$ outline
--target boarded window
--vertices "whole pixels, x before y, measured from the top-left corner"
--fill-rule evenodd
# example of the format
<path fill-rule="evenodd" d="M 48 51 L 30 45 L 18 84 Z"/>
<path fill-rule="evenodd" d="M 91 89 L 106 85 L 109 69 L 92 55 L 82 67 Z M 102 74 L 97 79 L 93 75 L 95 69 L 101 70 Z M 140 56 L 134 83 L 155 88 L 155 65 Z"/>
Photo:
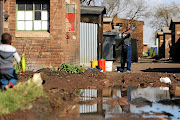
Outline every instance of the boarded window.
<path fill-rule="evenodd" d="M 76 17 L 75 12 L 75 4 L 66 4 L 66 31 L 75 31 L 75 24 L 76 26 L 75 21 Z"/>
<path fill-rule="evenodd" d="M 23 30 L 21 31 L 40 31 L 38 30 L 43 31 L 41 30 L 48 31 L 49 29 L 49 3 L 47 2 L 39 3 L 41 2 L 37 3 L 39 2 L 33 3 L 34 2 L 28 3 L 22 3 L 24 2 L 18 3 L 17 1 L 17 30 L 19 31 Z"/>

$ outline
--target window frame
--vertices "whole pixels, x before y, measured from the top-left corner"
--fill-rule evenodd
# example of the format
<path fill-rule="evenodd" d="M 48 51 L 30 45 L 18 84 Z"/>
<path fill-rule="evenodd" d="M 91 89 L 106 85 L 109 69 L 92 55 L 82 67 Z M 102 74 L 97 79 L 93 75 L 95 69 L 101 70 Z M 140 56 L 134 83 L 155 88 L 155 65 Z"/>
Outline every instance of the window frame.
<path fill-rule="evenodd" d="M 121 23 L 119 23 L 119 30 L 123 30 L 123 24 Z M 120 27 L 120 25 L 121 25 L 121 26 Z"/>
<path fill-rule="evenodd" d="M 116 26 L 119 26 L 119 31 L 123 30 L 123 23 L 116 23 Z M 120 25 L 121 25 L 121 26 L 120 27 Z"/>
<path fill-rule="evenodd" d="M 39 2 L 41 3 L 35 2 L 31 3 L 33 6 L 33 10 L 26 10 L 27 3 L 28 4 L 30 4 L 26 2 L 22 3 L 24 2 L 20 3 L 16 3 L 16 27 L 16 31 L 20 31 L 21 33 L 21 31 L 28 32 L 49 32 L 50 28 L 50 4 L 48 3 L 43 3 Z M 17 16 L 18 11 L 32 11 L 33 12 L 32 17 L 33 17 L 32 22 L 32 30 L 18 30 L 18 20 L 17 19 L 18 19 Z M 48 29 L 46 30 L 35 30 L 34 29 L 35 13 L 35 11 L 41 11 L 41 15 L 42 15 L 42 11 L 47 11 L 48 13 L 48 21 L 47 19 L 48 23 Z M 25 10 L 18 10 L 18 4 L 24 4 L 25 6 Z M 35 4 L 40 4 L 41 6 L 41 10 L 35 10 Z M 47 10 L 43 10 L 42 6 L 44 5 L 42 4 L 47 4 Z M 46 21 L 44 20 L 40 20 L 41 22 L 41 29 L 42 29 L 42 21 Z M 20 21 L 27 21 L 25 20 L 19 20 Z"/>
<path fill-rule="evenodd" d="M 66 10 L 67 10 L 67 5 L 74 5 L 74 16 L 75 16 L 74 20 L 75 18 L 74 23 L 74 31 L 65 31 L 68 32 L 76 32 L 76 25 L 77 27 L 76 22 L 76 4 L 74 3 L 66 3 Z M 68 13 L 70 13 L 69 10 L 69 6 L 68 8 L 68 12 L 66 11 L 66 15 Z M 66 22 L 66 25 L 67 25 L 68 22 Z M 70 23 L 71 22 L 69 22 L 69 23 Z M 66 27 L 67 27 L 68 26 L 66 26 Z"/>
<path fill-rule="evenodd" d="M 136 23 L 132 23 L 132 30 L 136 30 Z M 133 27 L 133 25 L 134 25 L 134 26 Z"/>

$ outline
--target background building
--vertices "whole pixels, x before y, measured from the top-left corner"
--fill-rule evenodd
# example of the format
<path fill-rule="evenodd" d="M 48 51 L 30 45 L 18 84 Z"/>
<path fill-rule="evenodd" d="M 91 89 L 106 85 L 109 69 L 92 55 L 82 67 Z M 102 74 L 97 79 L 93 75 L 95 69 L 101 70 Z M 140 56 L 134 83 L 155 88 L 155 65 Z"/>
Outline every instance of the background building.
<path fill-rule="evenodd" d="M 28 69 L 36 69 L 44 67 L 56 67 L 61 65 L 61 63 L 66 63 L 68 62 L 74 64 L 80 64 L 79 56 L 80 58 L 80 1 L 78 0 L 36 0 L 3 0 L 3 17 L 4 15 L 3 24 L 3 32 L 7 32 L 11 34 L 13 38 L 13 44 L 17 49 L 18 53 L 21 55 L 25 53 L 27 64 Z"/>
<path fill-rule="evenodd" d="M 171 20 L 170 28 L 168 29 L 172 30 L 172 51 L 171 54 L 172 52 L 172 57 L 173 61 L 178 62 L 180 62 L 180 58 L 179 54 L 180 48 L 180 18 L 175 18 Z"/>
<path fill-rule="evenodd" d="M 163 27 L 162 30 L 164 34 L 163 33 L 164 42 L 163 46 L 164 44 L 164 51 L 165 49 L 163 57 L 164 56 L 166 58 L 170 58 L 171 57 L 170 53 L 171 45 L 172 45 L 171 41 L 172 43 L 171 38 L 171 30 L 169 30 L 169 27 Z"/>
<path fill-rule="evenodd" d="M 113 18 L 108 18 L 104 18 L 104 26 L 103 31 L 106 32 L 121 32 L 126 31 L 127 26 L 130 21 L 131 20 L 126 19 L 122 19 L 117 17 L 117 15 L 114 15 Z M 134 20 L 130 23 L 132 23 L 132 26 L 131 26 L 133 34 L 132 37 L 132 39 L 137 39 L 138 41 L 138 56 L 141 57 L 142 57 L 143 53 L 143 31 L 144 21 L 140 21 Z M 112 21 L 110 20 L 112 19 Z"/>

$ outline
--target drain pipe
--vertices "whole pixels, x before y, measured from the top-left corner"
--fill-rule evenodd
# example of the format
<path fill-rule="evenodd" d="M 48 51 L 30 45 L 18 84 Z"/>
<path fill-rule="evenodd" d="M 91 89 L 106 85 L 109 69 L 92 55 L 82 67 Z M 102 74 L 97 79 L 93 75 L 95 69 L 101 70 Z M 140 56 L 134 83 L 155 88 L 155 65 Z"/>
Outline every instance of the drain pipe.
<path fill-rule="evenodd" d="M 3 0 L 0 0 L 0 37 L 2 35 L 3 27 Z"/>

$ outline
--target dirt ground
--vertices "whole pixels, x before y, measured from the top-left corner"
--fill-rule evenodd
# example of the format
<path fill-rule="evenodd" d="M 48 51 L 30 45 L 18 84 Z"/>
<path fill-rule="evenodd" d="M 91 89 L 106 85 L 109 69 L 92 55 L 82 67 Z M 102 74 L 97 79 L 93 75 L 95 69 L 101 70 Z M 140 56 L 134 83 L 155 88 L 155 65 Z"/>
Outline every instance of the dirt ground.
<path fill-rule="evenodd" d="M 116 73 L 116 66 L 119 66 L 119 63 L 114 63 L 113 68 L 113 72 L 101 73 L 97 71 L 90 71 L 86 70 L 85 73 L 79 74 L 70 74 L 57 71 L 52 71 L 49 69 L 43 69 L 39 70 L 44 81 L 45 79 L 44 90 L 48 96 L 46 98 L 39 98 L 35 101 L 32 101 L 32 105 L 27 109 L 23 109 L 19 108 L 19 110 L 9 115 L 4 115 L 0 116 L 0 120 L 64 120 L 62 119 L 69 120 L 82 120 L 86 119 L 88 120 L 105 119 L 103 116 L 99 117 L 99 113 L 94 115 L 83 114 L 83 115 L 79 113 L 79 108 L 80 102 L 79 93 L 76 91 L 79 89 L 96 89 L 100 90 L 108 88 L 113 86 L 118 85 L 122 86 L 122 90 L 126 90 L 130 86 L 138 86 L 144 88 L 148 86 L 157 87 L 169 87 L 171 95 L 173 95 L 176 88 L 176 86 L 180 86 L 180 63 L 173 63 L 169 61 L 165 60 L 159 60 L 157 61 L 153 59 L 145 58 L 147 59 L 140 59 L 138 63 L 132 63 L 132 73 Z M 113 119 L 113 120 L 117 119 L 130 120 L 130 119 L 135 120 L 147 119 L 151 120 L 153 119 L 162 120 L 171 119 L 169 118 L 143 118 L 142 114 L 126 113 L 120 113 L 116 117 L 106 118 L 110 120 Z M 112 99 L 110 103 L 106 103 L 111 105 L 118 104 L 122 106 L 131 104 L 127 100 L 127 96 L 123 96 L 120 98 Z M 26 72 L 24 76 L 19 76 L 19 82 L 25 81 L 33 75 L 33 72 Z M 159 82 L 160 77 L 169 77 L 173 83 L 171 85 Z M 102 96 L 100 96 L 92 101 L 83 101 L 88 104 L 93 104 L 101 100 Z M 100 114 L 103 113 L 101 110 Z"/>

